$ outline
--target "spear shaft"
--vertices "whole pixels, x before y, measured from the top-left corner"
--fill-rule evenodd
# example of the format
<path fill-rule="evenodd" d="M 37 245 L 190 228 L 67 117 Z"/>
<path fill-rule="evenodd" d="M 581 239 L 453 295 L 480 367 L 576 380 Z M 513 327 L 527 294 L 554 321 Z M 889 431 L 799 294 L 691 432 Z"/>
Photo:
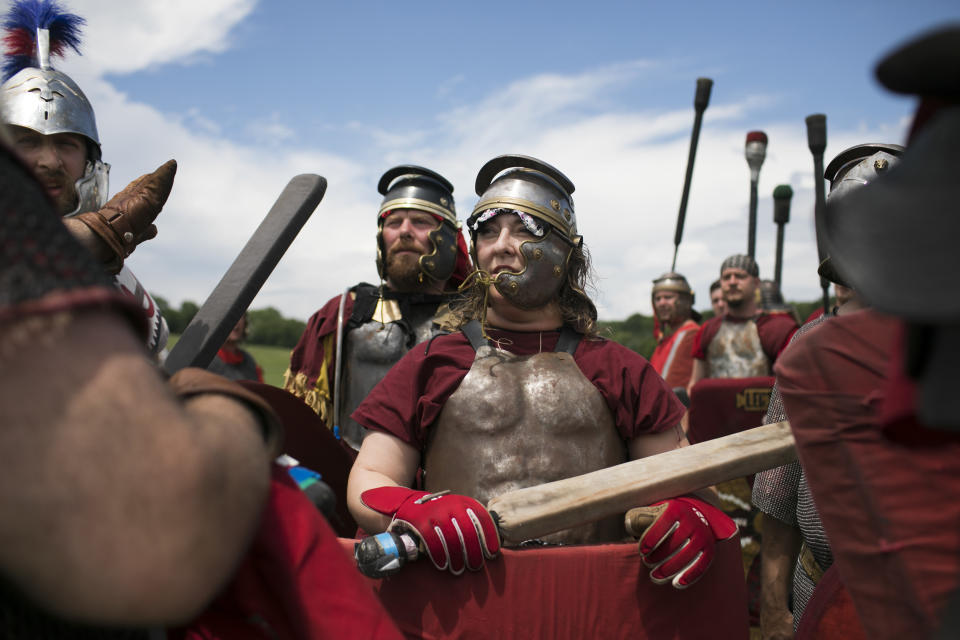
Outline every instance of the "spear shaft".
<path fill-rule="evenodd" d="M 814 167 L 815 207 L 814 213 L 816 238 L 818 253 L 818 265 L 822 263 L 825 257 L 822 236 L 826 203 L 825 198 L 823 156 L 826 146 L 826 116 L 822 114 L 813 114 L 805 118 L 807 129 L 808 146 L 813 156 Z M 829 310 L 829 282 L 821 276 L 820 281 L 822 292 L 822 300 L 825 315 Z"/>
<path fill-rule="evenodd" d="M 684 184 L 677 222 L 674 241 L 675 248 L 670 271 L 675 271 L 678 250 L 682 237 L 689 193 L 702 119 L 709 102 L 713 81 L 708 78 L 698 78 L 694 102 L 695 112 L 695 118 L 692 133 Z"/>

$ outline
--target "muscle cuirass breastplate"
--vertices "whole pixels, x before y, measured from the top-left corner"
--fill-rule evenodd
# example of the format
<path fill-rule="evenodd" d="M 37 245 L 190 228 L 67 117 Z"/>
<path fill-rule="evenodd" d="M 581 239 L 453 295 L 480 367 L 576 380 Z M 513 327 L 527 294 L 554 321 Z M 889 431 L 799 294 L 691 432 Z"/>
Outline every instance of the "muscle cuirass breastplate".
<path fill-rule="evenodd" d="M 400 321 L 383 323 L 377 320 L 372 320 L 347 333 L 344 340 L 342 386 L 342 403 L 340 409 L 341 436 L 353 449 L 359 449 L 368 431 L 350 418 L 351 414 L 389 370 L 413 345 L 427 340 L 440 333 L 433 322 L 437 309 L 437 304 L 412 304 Z M 415 336 L 410 339 L 411 330 Z"/>
<path fill-rule="evenodd" d="M 626 460 L 626 450 L 605 400 L 568 353 L 543 353 L 530 356 L 519 356 L 487 346 L 478 348 L 474 363 L 458 388 L 447 401 L 429 436 L 424 462 L 425 486 L 428 491 L 448 490 L 473 497 L 483 504 L 503 493 L 581 474 L 621 463 Z M 570 544 L 609 542 L 624 538 L 623 519 L 622 515 L 545 536 L 543 541 Z"/>
<path fill-rule="evenodd" d="M 708 378 L 739 378 L 772 375 L 770 362 L 762 347 L 756 323 L 752 320 L 744 322 L 722 322 L 718 331 L 707 348 Z"/>

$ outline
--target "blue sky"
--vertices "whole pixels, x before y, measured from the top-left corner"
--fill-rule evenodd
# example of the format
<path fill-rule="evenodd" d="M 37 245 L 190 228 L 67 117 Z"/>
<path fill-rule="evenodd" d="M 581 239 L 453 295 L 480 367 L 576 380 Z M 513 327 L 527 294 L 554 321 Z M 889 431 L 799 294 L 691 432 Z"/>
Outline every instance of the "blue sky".
<path fill-rule="evenodd" d="M 452 179 L 462 219 L 476 200 L 471 188 L 478 168 L 501 152 L 533 154 L 559 167 L 574 180 L 580 229 L 594 256 L 601 318 L 618 319 L 637 311 L 649 313 L 650 280 L 669 267 L 691 124 L 695 78 L 708 75 L 715 83 L 703 128 L 678 266 L 700 292 L 697 307 L 707 307 L 706 290 L 724 256 L 745 250 L 749 176 L 742 144 L 747 130 L 764 129 L 770 137 L 768 157 L 761 172 L 758 241 L 762 275 L 773 276 L 772 191 L 777 184 L 790 183 L 795 192 L 787 240 L 784 288 L 788 299 L 815 299 L 818 293 L 811 223 L 813 177 L 803 118 L 819 111 L 828 115 L 827 161 L 849 145 L 870 141 L 902 142 L 913 100 L 885 93 L 872 78 L 873 65 L 893 45 L 927 28 L 960 18 L 957 2 L 739 2 L 464 3 L 460 2 L 258 2 L 251 0 L 125 2 L 66 0 L 69 7 L 89 19 L 83 58 L 72 57 L 60 65 L 84 87 L 97 110 L 105 159 L 113 164 L 112 190 L 173 156 L 181 165 L 173 197 L 159 220 L 160 236 L 137 251 L 129 263 L 148 289 L 175 301 L 204 299 L 291 175 L 318 172 L 331 181 L 327 196 L 253 306 L 274 305 L 287 315 L 304 318 L 346 285 L 376 278 L 374 239 L 378 176 L 393 164 L 428 165 Z"/>

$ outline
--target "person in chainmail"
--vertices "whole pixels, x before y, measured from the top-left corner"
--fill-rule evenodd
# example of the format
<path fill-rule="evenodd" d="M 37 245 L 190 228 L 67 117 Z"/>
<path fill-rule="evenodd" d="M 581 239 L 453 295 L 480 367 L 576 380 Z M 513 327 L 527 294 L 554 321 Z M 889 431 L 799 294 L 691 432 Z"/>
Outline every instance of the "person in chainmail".
<path fill-rule="evenodd" d="M 791 637 L 799 622 L 819 580 L 833 562 L 830 545 L 812 497 L 804 470 L 797 460 L 786 465 L 757 474 L 752 491 L 752 502 L 763 514 L 761 552 L 761 631 L 764 638 Z M 824 172 L 831 185 L 828 202 L 836 203 L 850 192 L 863 187 L 895 165 L 903 149 L 899 145 L 881 144 L 864 144 L 849 148 L 832 160 Z M 818 273 L 849 293 L 835 311 L 837 315 L 844 315 L 865 309 L 866 303 L 839 273 L 831 257 L 827 256 L 818 269 Z M 788 420 L 779 389 L 775 384 L 763 424 L 769 424 Z M 830 319 L 822 315 L 803 325 L 790 340 L 792 344 Z"/>

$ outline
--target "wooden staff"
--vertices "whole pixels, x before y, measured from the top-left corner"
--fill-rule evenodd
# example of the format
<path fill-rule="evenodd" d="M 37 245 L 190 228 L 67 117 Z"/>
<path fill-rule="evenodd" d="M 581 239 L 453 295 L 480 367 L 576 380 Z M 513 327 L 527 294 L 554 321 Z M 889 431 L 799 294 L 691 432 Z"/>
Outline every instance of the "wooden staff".
<path fill-rule="evenodd" d="M 774 205 L 774 222 L 777 226 L 775 269 L 774 280 L 777 286 L 777 290 L 782 292 L 782 261 L 784 237 L 784 227 L 789 221 L 791 199 L 793 194 L 792 188 L 785 184 L 776 186 L 773 193 Z"/>
<path fill-rule="evenodd" d="M 768 139 L 764 131 L 752 131 L 747 133 L 745 147 L 745 155 L 750 171 L 750 200 L 748 222 L 748 234 L 747 253 L 751 258 L 755 258 L 755 246 L 756 238 L 758 191 L 758 180 L 761 167 L 765 159 L 766 150 Z"/>
<path fill-rule="evenodd" d="M 827 141 L 826 132 L 826 116 L 822 114 L 813 114 L 805 118 L 807 129 L 808 146 L 813 156 L 814 166 L 815 204 L 815 230 L 818 253 L 818 266 L 825 259 L 822 236 L 825 211 L 825 196 L 823 156 Z M 829 312 L 829 282 L 824 278 L 820 276 L 824 314 Z"/>
<path fill-rule="evenodd" d="M 677 222 L 674 241 L 675 249 L 670 271 L 675 271 L 678 250 L 682 237 L 689 192 L 703 114 L 708 105 L 713 82 L 710 78 L 698 78 L 694 102 L 695 116 L 686 171 L 684 184 Z"/>
<path fill-rule="evenodd" d="M 755 428 L 690 446 L 577 476 L 510 492 L 492 499 L 486 508 L 495 514 L 504 543 L 513 544 L 625 512 L 631 508 L 682 495 L 729 480 L 786 464 L 796 458 L 793 438 L 787 421 Z"/>

